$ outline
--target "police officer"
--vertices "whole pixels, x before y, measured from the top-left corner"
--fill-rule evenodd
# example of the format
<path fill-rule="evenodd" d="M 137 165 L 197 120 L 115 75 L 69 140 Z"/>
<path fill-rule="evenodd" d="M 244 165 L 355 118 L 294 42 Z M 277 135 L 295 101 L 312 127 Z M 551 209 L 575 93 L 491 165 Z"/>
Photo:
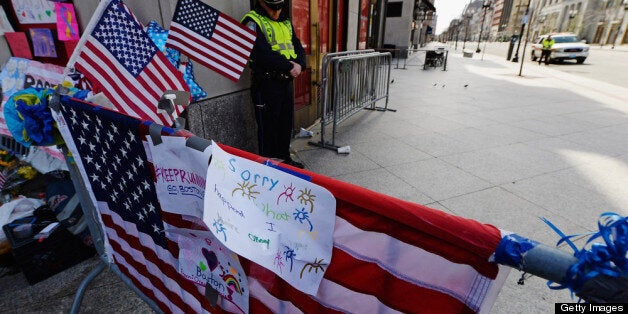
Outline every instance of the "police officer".
<path fill-rule="evenodd" d="M 550 34 L 547 37 L 542 40 L 542 52 L 541 56 L 538 61 L 539 65 L 540 65 L 543 59 L 544 57 L 545 59 L 545 64 L 549 66 L 549 61 L 552 50 L 552 47 L 555 42 L 555 41 Z"/>
<path fill-rule="evenodd" d="M 249 65 L 252 70 L 251 94 L 257 120 L 259 152 L 262 156 L 281 159 L 286 163 L 296 167 L 303 168 L 302 164 L 291 159 L 289 148 L 292 135 L 294 108 L 293 79 L 299 75 L 305 67 L 305 51 L 300 41 L 297 37 L 293 26 L 284 10 L 284 0 L 257 0 L 256 6 L 242 18 L 242 22 L 257 33 L 255 43 L 251 53 Z"/>

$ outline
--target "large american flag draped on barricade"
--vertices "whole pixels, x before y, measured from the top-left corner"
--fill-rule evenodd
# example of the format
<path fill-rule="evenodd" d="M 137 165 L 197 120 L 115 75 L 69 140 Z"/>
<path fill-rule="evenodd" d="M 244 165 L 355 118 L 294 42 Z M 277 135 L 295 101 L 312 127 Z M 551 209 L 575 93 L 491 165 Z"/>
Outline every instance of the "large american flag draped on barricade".
<path fill-rule="evenodd" d="M 206 4 L 198 0 L 179 0 L 170 26 L 166 46 L 181 51 L 192 59 L 215 71 L 230 80 L 237 82 L 246 65 L 256 37 L 255 33 L 237 21 Z"/>
<path fill-rule="evenodd" d="M 76 69 L 90 81 L 95 90 L 103 92 L 114 105 L 117 110 L 131 116 L 168 125 L 174 123 L 169 115 L 157 112 L 157 103 L 166 90 L 189 90 L 181 73 L 168 61 L 166 56 L 153 43 L 137 20 L 124 4 L 118 0 L 105 0 L 101 1 L 66 67 Z M 178 115 L 184 110 L 181 106 L 176 106 L 174 115 Z"/>
<path fill-rule="evenodd" d="M 311 181 L 329 190 L 336 199 L 336 222 L 333 239 L 333 254 L 317 294 L 313 296 L 300 292 L 272 272 L 250 261 L 240 258 L 249 283 L 250 313 L 286 312 L 345 312 L 362 313 L 399 311 L 404 312 L 468 313 L 489 311 L 508 272 L 489 260 L 501 238 L 500 230 L 492 226 L 455 216 L 303 170 L 285 166 L 289 169 L 310 177 Z M 207 230 L 205 226 L 194 225 L 184 216 L 163 212 L 155 192 L 155 175 L 144 148 L 151 123 L 129 117 L 64 96 L 60 111 L 55 117 L 99 213 L 113 261 L 126 276 L 132 279 L 134 285 L 166 312 L 223 312 L 221 308 L 212 308 L 201 287 L 183 278 L 177 271 L 178 244 L 162 232 L 166 226 Z M 254 161 L 265 162 L 263 157 L 221 145 L 226 152 Z M 161 136 L 191 136 L 165 128 Z M 181 144 L 181 152 L 193 149 Z"/>

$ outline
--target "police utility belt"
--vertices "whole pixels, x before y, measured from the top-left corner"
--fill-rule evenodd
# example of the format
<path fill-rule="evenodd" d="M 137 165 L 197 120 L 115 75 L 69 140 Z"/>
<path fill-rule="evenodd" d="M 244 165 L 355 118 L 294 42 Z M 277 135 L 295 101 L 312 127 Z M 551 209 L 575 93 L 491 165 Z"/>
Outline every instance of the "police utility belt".
<path fill-rule="evenodd" d="M 281 81 L 289 81 L 293 79 L 293 77 L 287 73 L 279 71 L 255 71 L 253 74 L 254 78 L 261 79 L 271 79 Z"/>

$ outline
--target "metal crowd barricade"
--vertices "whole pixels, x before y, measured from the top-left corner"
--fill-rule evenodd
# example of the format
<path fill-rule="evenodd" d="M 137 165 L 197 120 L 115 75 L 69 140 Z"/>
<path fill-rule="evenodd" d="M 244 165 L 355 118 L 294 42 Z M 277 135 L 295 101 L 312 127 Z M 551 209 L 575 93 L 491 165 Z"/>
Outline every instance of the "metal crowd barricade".
<path fill-rule="evenodd" d="M 400 69 L 401 62 L 406 58 L 408 51 L 407 53 L 407 48 L 403 49 L 395 48 L 394 49 L 388 48 L 379 48 L 375 50 L 378 52 L 390 52 L 392 55 L 392 63 L 394 64 L 394 68 L 396 69 Z"/>
<path fill-rule="evenodd" d="M 101 262 L 92 269 L 88 275 L 83 279 L 76 292 L 70 311 L 71 314 L 78 313 L 84 294 L 89 284 L 107 267 L 142 300 L 153 310 L 157 313 L 163 313 L 163 311 L 134 284 L 131 279 L 124 275 L 114 263 L 111 263 L 105 251 L 105 233 L 98 217 L 98 212 L 93 203 L 77 164 L 73 162 L 73 159 L 66 157 L 66 163 L 67 163 L 72 182 L 80 201 L 82 210 L 92 237 L 94 247 Z M 60 93 L 61 89 L 59 88 L 49 103 L 50 108 L 57 111 L 61 105 L 60 98 Z M 60 147 L 65 156 L 69 156 L 69 151 L 66 145 L 61 145 Z"/>
<path fill-rule="evenodd" d="M 365 50 L 356 50 L 339 52 L 329 53 L 324 55 L 321 62 L 321 80 L 318 86 L 318 117 L 323 118 L 323 114 L 328 106 L 330 89 L 329 86 L 330 85 L 329 80 L 332 75 L 331 73 L 332 69 L 329 67 L 332 58 L 366 53 L 371 53 L 375 51 L 372 49 L 367 49 Z"/>
<path fill-rule="evenodd" d="M 405 69 L 409 66 L 421 66 L 425 70 L 429 67 L 442 67 L 445 72 L 447 68 L 448 50 L 443 48 L 429 49 L 424 48 L 422 49 L 408 49 L 405 59 L 403 63 L 403 69 Z"/>
<path fill-rule="evenodd" d="M 79 197 L 82 209 L 87 222 L 100 263 L 92 269 L 88 275 L 83 280 L 77 289 L 70 311 L 71 314 L 78 313 L 84 294 L 90 283 L 107 267 L 142 300 L 153 310 L 157 313 L 163 313 L 163 311 L 156 305 L 154 301 L 143 294 L 127 276 L 122 273 L 115 264 L 110 262 L 105 252 L 105 247 L 104 232 L 99 221 L 97 209 L 94 206 L 86 189 L 86 185 L 83 180 L 79 172 L 77 165 L 69 160 L 66 161 L 75 190 Z M 68 152 L 67 147 L 63 146 L 62 149 L 66 156 Z"/>
<path fill-rule="evenodd" d="M 28 154 L 29 150 L 29 149 L 24 146 L 11 137 L 3 135 L 0 135 L 0 149 L 6 150 L 10 152 L 12 154 L 17 156 L 24 157 Z"/>
<path fill-rule="evenodd" d="M 396 111 L 388 108 L 389 86 L 392 58 L 390 52 L 381 53 L 370 50 L 360 53 L 349 52 L 329 54 L 324 57 L 322 70 L 323 78 L 321 82 L 320 91 L 321 110 L 320 114 L 321 120 L 321 142 L 308 142 L 313 145 L 334 150 L 339 149 L 335 144 L 335 135 L 337 125 L 362 109 L 385 111 Z M 329 124 L 333 124 L 332 142 L 327 142 L 325 138 L 325 127 Z M 385 107 L 377 107 L 376 103 L 381 100 L 385 100 Z"/>
<path fill-rule="evenodd" d="M 335 80 L 333 95 L 353 95 L 343 98 L 337 98 L 341 101 L 333 110 L 334 122 L 339 117 L 344 120 L 361 108 L 368 106 L 375 110 L 391 110 L 384 107 L 374 107 L 377 100 L 388 98 L 388 84 L 376 84 L 384 79 L 388 82 L 390 71 L 390 54 L 367 54 L 333 58 L 334 73 L 339 75 Z M 555 282 L 562 282 L 568 272 L 578 262 L 576 258 L 565 252 L 558 249 L 540 244 L 528 239 L 510 235 L 504 246 L 509 249 L 504 251 L 510 254 L 501 254 L 502 259 L 497 262 Z M 105 253 L 105 234 L 96 209 L 79 169 L 72 159 L 68 157 L 67 162 L 72 181 L 79 198 L 97 251 L 101 261 L 84 279 L 77 290 L 70 313 L 77 313 L 85 290 L 91 281 L 107 267 L 130 288 L 157 313 L 163 312 L 151 299 L 145 296 L 131 280 L 122 273 L 116 265 L 110 262 Z M 387 67 L 388 71 L 380 73 L 372 69 L 365 71 L 373 75 L 352 80 L 348 78 L 360 71 L 355 68 L 372 67 Z M 201 151 L 209 145 L 209 141 L 192 135 L 186 145 Z M 53 110 L 58 110 L 59 100 L 58 95 L 49 103 Z M 64 153 L 68 156 L 68 150 L 66 146 L 61 146 Z M 2 146 L 6 148 L 3 136 Z M 342 101 L 350 103 L 345 105 Z M 343 110 L 338 109 L 343 106 Z"/>

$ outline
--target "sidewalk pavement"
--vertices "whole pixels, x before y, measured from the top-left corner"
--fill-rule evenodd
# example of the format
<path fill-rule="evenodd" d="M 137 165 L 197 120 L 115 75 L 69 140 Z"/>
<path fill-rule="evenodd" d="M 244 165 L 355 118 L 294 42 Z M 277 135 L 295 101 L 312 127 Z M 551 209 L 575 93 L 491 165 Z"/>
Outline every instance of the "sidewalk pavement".
<path fill-rule="evenodd" d="M 560 72 L 550 67 L 525 67 L 520 78 L 518 65 L 488 54 L 481 60 L 476 56 L 468 58 L 451 51 L 447 71 L 412 66 L 392 70 L 389 107 L 397 112 L 362 111 L 340 124 L 336 136 L 336 144 L 351 147 L 348 155 L 308 145 L 308 140 L 319 140 L 320 126 L 313 126 L 314 139 L 296 139 L 293 144 L 297 157 L 312 171 L 374 190 L 495 226 L 550 245 L 560 238 L 538 218 L 545 217 L 568 234 L 596 231 L 597 217 L 607 210 L 628 216 L 628 194 L 624 191 L 628 178 L 628 115 L 628 89 Z M 15 312 L 67 312 L 80 281 L 98 261 L 94 258 L 34 286 L 29 286 L 21 274 L 0 278 L 0 308 Z M 522 274 L 513 269 L 491 313 L 539 313 L 554 312 L 554 302 L 576 302 L 567 291 L 550 290 L 543 279 L 527 276 L 524 285 L 516 284 Z M 83 300 L 81 312 L 150 312 L 149 308 L 110 272 L 106 271 L 91 284 Z"/>

